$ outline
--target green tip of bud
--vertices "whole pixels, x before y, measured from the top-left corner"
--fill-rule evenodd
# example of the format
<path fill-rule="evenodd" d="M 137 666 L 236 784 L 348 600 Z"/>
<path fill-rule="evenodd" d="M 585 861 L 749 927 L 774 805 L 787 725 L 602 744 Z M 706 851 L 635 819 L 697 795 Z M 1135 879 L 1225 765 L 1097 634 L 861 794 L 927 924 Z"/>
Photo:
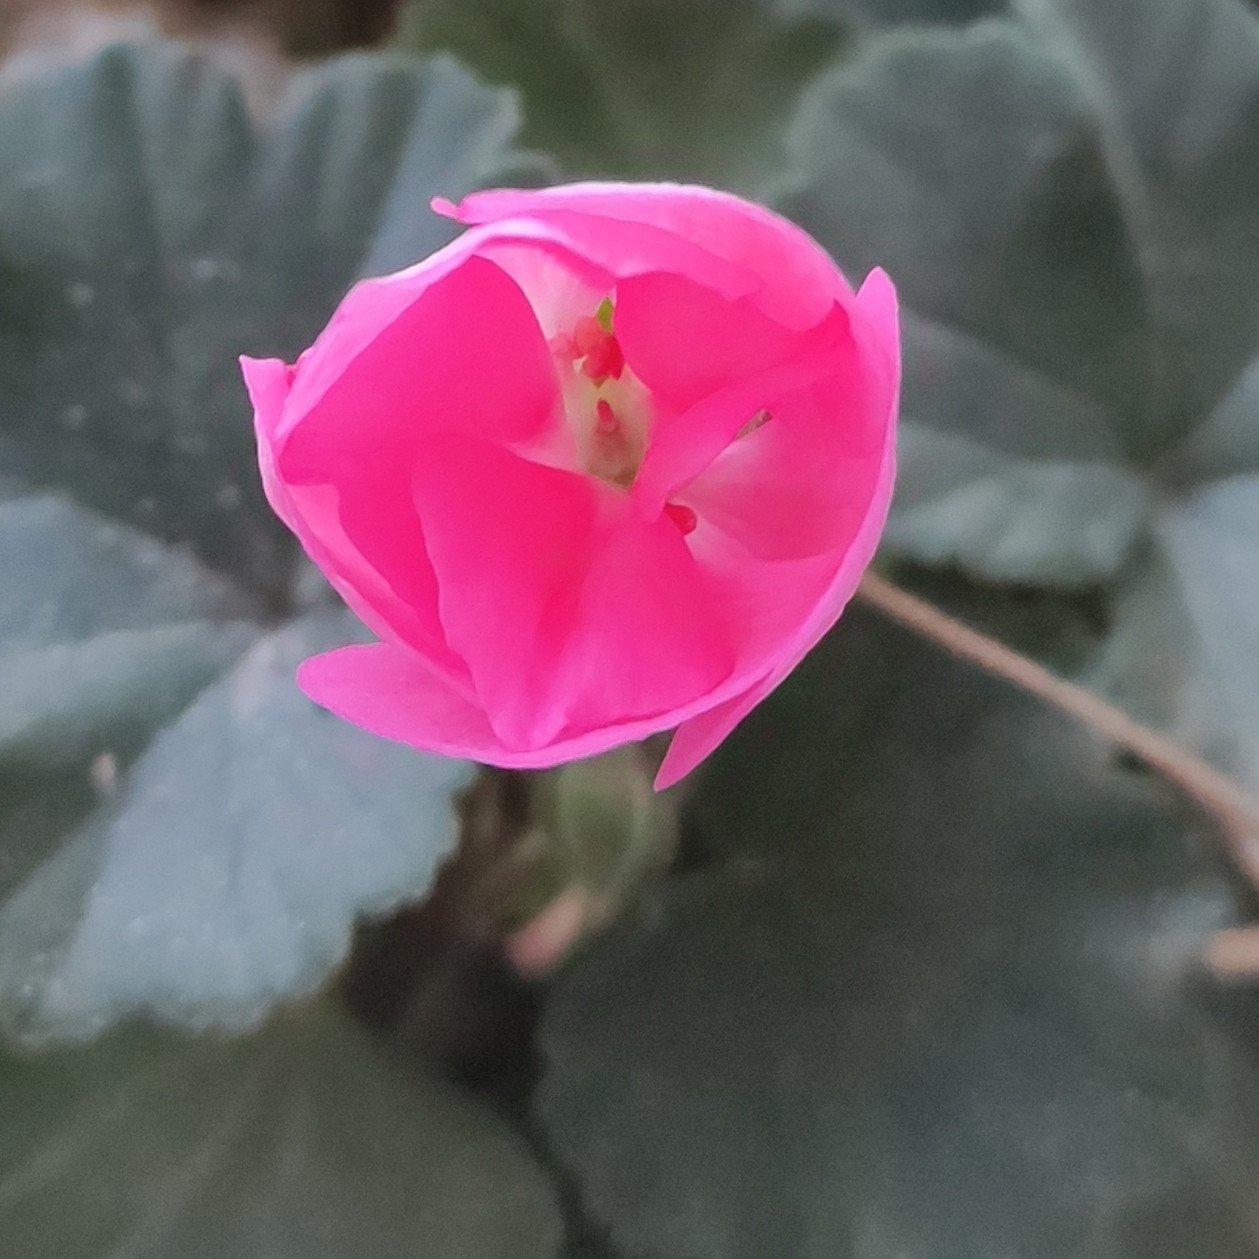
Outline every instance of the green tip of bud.
<path fill-rule="evenodd" d="M 595 312 L 595 318 L 606 333 L 612 333 L 614 305 L 610 296 L 604 298 Z"/>

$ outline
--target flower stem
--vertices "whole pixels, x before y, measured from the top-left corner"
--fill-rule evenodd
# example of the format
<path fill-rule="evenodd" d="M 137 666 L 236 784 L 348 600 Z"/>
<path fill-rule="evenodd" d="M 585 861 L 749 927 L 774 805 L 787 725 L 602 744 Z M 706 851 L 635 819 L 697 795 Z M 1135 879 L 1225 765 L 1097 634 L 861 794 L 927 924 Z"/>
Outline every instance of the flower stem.
<path fill-rule="evenodd" d="M 1185 794 L 1215 822 L 1223 836 L 1228 855 L 1253 887 L 1259 890 L 1259 803 L 1235 782 L 1176 741 L 1144 725 L 1089 690 L 1062 679 L 1034 661 L 949 616 L 922 599 L 872 573 L 866 573 L 856 597 L 881 614 L 965 660 L 1033 694 L 1151 767 Z M 1259 979 L 1259 926 L 1218 933 L 1208 944 L 1204 959 L 1216 977 Z"/>

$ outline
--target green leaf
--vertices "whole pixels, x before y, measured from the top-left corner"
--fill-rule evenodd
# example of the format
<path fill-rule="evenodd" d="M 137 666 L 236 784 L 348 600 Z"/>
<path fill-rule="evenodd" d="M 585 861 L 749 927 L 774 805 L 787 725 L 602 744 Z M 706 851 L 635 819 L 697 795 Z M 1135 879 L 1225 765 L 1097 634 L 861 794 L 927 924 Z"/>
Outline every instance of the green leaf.
<path fill-rule="evenodd" d="M 241 83 L 209 61 L 175 45 L 154 42 L 109 48 L 86 61 L 17 81 L 0 91 L 0 424 L 11 469 L 33 482 L 69 488 L 86 504 L 176 542 L 192 542 L 207 561 L 274 599 L 281 597 L 294 547 L 263 501 L 236 358 L 243 352 L 292 358 L 309 343 L 354 278 L 417 260 L 448 240 L 454 228 L 426 209 L 431 194 L 458 196 L 521 166 L 506 146 L 517 122 L 510 97 L 484 88 L 450 62 L 351 55 L 294 76 L 264 119 L 252 119 Z"/>
<path fill-rule="evenodd" d="M 1201 426 L 1195 430 L 1169 463 L 1184 482 L 1205 482 L 1222 477 L 1259 471 L 1259 355 L 1257 355 Z"/>
<path fill-rule="evenodd" d="M 712 859 L 578 961 L 556 985 L 542 1028 L 546 1064 L 536 1112 L 555 1153 L 573 1175 L 586 1210 L 625 1253 L 675 1258 L 862 1255 L 864 1259 L 969 1259 L 976 1256 L 1234 1259 L 1250 1252 L 1251 1189 L 1259 1163 L 1259 1092 L 1253 1070 L 1254 1000 L 1203 992 L 1195 958 L 1210 931 L 1236 921 L 1243 900 L 1211 843 L 1162 785 L 1126 770 L 1057 714 L 857 609 L 733 738 L 697 791 L 691 822 L 707 838 Z"/>
<path fill-rule="evenodd" d="M 1259 475 L 1217 482 L 1168 510 L 1160 521 L 1160 538 L 1174 568 L 1206 662 L 1228 704 L 1238 732 L 1238 768 L 1252 789 L 1259 790 L 1259 711 L 1254 702 L 1259 696 L 1259 586 L 1255 581 L 1259 551 Z"/>
<path fill-rule="evenodd" d="M 842 41 L 851 17 L 846 10 L 812 17 L 784 15 L 770 0 L 637 0 L 611 5 L 593 0 L 430 0 L 410 6 L 402 39 L 411 46 L 454 51 L 492 80 L 517 86 L 526 98 L 527 139 L 557 155 L 571 175 L 692 179 L 746 189 L 760 188 L 780 165 L 778 135 L 804 81 Z"/>
<path fill-rule="evenodd" d="M 123 754 L 155 726 L 175 715 L 246 646 L 256 631 L 245 620 L 254 612 L 247 601 L 190 559 L 137 532 L 100 519 L 58 496 L 33 495 L 0 502 L 0 762 L 74 765 L 103 751 Z"/>
<path fill-rule="evenodd" d="M 294 560 L 296 548 L 263 500 L 238 354 L 296 356 L 358 274 L 408 264 L 447 241 L 454 228 L 428 210 L 428 200 L 537 170 L 509 147 L 518 116 L 511 95 L 483 87 L 448 59 L 352 55 L 292 75 L 256 114 L 241 82 L 205 55 L 153 39 L 12 77 L 0 89 L 0 937 L 0 1024 L 30 1042 L 89 1036 L 135 1010 L 190 1024 L 239 1027 L 256 1021 L 276 999 L 317 986 L 346 953 L 355 916 L 422 894 L 455 833 L 450 797 L 467 778 L 464 766 L 380 742 L 321 713 L 296 691 L 292 672 L 304 656 L 362 635 L 352 617 L 336 614 Z"/>
<path fill-rule="evenodd" d="M 1139 717 L 1167 727 L 1232 772 L 1254 792 L 1259 792 L 1259 601 L 1255 578 L 1259 568 L 1259 477 L 1251 475 L 1214 482 L 1169 505 L 1159 518 L 1157 548 L 1118 601 L 1110 643 L 1094 666 L 1096 685 L 1119 696 Z"/>
<path fill-rule="evenodd" d="M 520 1143 L 488 1108 L 420 1069 L 404 1071 L 331 1010 L 309 1007 L 292 1011 L 253 1037 L 237 1041 L 177 1039 L 140 1031 L 113 1036 L 93 1047 L 26 1060 L 0 1055 L 0 1227 L 7 1249 L 28 1259 L 95 1259 L 108 1253 L 143 1259 L 413 1259 L 549 1259 L 559 1251 L 560 1223 L 550 1188 Z"/>
<path fill-rule="evenodd" d="M 877 264 L 890 269 L 907 305 L 906 412 L 911 418 L 1031 460 L 1113 460 L 1143 467 L 1204 420 L 1254 354 L 1259 332 L 1259 278 L 1249 270 L 1259 252 L 1259 199 L 1227 172 L 1259 169 L 1259 132 L 1243 124 L 1259 98 L 1259 23 L 1231 0 L 1107 5 L 1106 31 L 1080 34 L 1085 48 L 1007 23 L 984 23 L 968 31 L 897 34 L 872 44 L 864 58 L 824 76 L 802 104 L 790 139 L 796 173 L 782 204 L 858 274 Z M 1176 54 L 1191 41 L 1198 70 L 1183 91 L 1163 91 L 1150 58 Z M 1159 122 L 1151 126 L 1141 93 L 1159 93 Z M 1174 146 L 1178 129 L 1193 128 L 1196 143 Z"/>
<path fill-rule="evenodd" d="M 0 908 L 0 1020 L 29 1042 L 91 1036 L 121 1016 L 140 1010 L 190 1025 L 244 1026 L 260 1018 L 276 999 L 315 987 L 347 953 L 355 914 L 382 910 L 426 887 L 455 832 L 451 795 L 469 781 L 465 765 L 376 739 L 316 708 L 295 688 L 294 670 L 308 655 L 356 637 L 353 619 L 344 613 L 313 614 L 261 639 L 234 669 L 206 691 L 140 756 L 113 806 L 100 810 Z"/>
<path fill-rule="evenodd" d="M 1097 118 L 1113 180 L 1141 266 L 1150 346 L 1141 395 L 1144 445 L 1151 450 L 1199 421 L 1231 387 L 1259 347 L 1259 16 L 1239 0 L 1125 0 L 1100 6 L 1089 0 L 1016 0 L 1014 7 L 1061 58 Z"/>
<path fill-rule="evenodd" d="M 910 422 L 901 431 L 897 493 L 883 544 L 897 554 L 924 564 L 955 565 L 986 581 L 1041 582 L 1060 588 L 1092 585 L 1101 574 L 1118 574 L 1147 524 L 1151 505 L 1143 480 L 1115 463 L 1062 460 L 1025 461 L 957 434 Z"/>
<path fill-rule="evenodd" d="M 928 338 L 927 354 L 907 357 L 909 414 L 930 404 L 925 383 L 915 373 L 943 376 L 947 393 L 953 370 L 978 376 L 975 358 L 1009 397 L 993 398 L 980 414 L 954 413 L 955 399 L 946 397 L 946 414 L 970 436 L 1010 436 L 1012 454 L 1122 454 L 1124 433 L 1114 421 L 1085 447 L 1099 407 L 1117 410 L 1130 400 L 1135 364 L 1130 360 L 1142 315 L 1140 275 L 1093 121 L 1063 67 L 1010 24 L 990 22 L 965 31 L 899 32 L 871 44 L 864 58 L 824 75 L 805 97 L 790 135 L 796 185 L 782 200 L 790 215 L 816 234 L 858 278 L 875 265 L 888 267 L 910 311 L 909 346 Z M 1062 415 L 1049 433 L 1022 423 L 1022 396 L 1034 399 L 1054 389 Z"/>
<path fill-rule="evenodd" d="M 1259 537 L 1246 527 L 1185 528 L 1216 487 L 1255 473 L 1259 459 L 1259 15 L 1238 0 L 1018 0 L 1019 21 L 984 22 L 966 30 L 895 31 L 821 77 L 802 102 L 790 135 L 793 173 L 779 201 L 859 278 L 873 264 L 888 267 L 904 300 L 905 382 L 902 475 L 886 539 L 887 556 L 960 570 L 978 581 L 1104 592 L 1114 632 L 1087 674 L 1095 683 L 1255 780 L 1251 724 L 1229 712 L 1259 710 L 1259 688 L 1239 656 L 1205 645 L 1237 621 L 1236 597 L 1202 548 L 1222 544 L 1235 571 L 1259 569 Z"/>
<path fill-rule="evenodd" d="M 1140 520 L 1141 489 L 1128 483 L 1116 498 L 1106 488 L 1133 480 L 1124 467 L 1142 316 L 1141 279 L 1095 126 L 1064 69 L 1009 23 L 986 23 L 961 33 L 931 31 L 896 33 L 872 44 L 863 59 L 836 67 L 807 93 L 788 138 L 795 171 L 780 207 L 821 239 L 857 279 L 875 265 L 888 267 L 902 295 L 905 339 L 906 497 L 895 504 L 891 543 L 910 558 L 956 563 L 986 579 L 1089 582 L 1111 577 L 1125 560 Z M 978 521 L 968 500 L 979 482 L 1007 527 L 977 546 L 974 533 L 996 521 Z M 1049 510 L 1051 497 L 1072 510 Z"/>
<path fill-rule="evenodd" d="M 913 22 L 968 22 L 1007 9 L 1006 0 L 778 0 L 777 10 L 796 16 L 802 14 L 832 17 L 842 15 L 850 20 L 855 17 L 880 25 Z"/>

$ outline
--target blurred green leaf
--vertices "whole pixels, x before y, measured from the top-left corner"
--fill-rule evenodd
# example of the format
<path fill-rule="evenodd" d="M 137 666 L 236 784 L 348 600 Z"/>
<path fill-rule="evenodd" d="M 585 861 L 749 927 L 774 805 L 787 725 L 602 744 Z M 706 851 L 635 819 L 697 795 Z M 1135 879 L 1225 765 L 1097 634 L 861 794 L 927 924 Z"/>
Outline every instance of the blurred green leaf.
<path fill-rule="evenodd" d="M 293 357 L 308 344 L 356 276 L 414 262 L 450 238 L 454 228 L 426 209 L 431 194 L 458 195 L 522 168 L 507 146 L 517 122 L 513 99 L 479 84 L 451 62 L 351 55 L 294 75 L 260 120 L 252 119 L 241 83 L 205 57 L 156 40 L 146 44 L 112 47 L 88 59 L 0 85 L 0 426 L 10 473 L 72 491 L 86 504 L 172 541 L 192 543 L 204 559 L 274 599 L 282 596 L 294 547 L 263 501 L 237 355 Z"/>
<path fill-rule="evenodd" d="M 254 611 L 245 599 L 189 558 L 131 529 L 102 520 L 61 497 L 45 494 L 0 500 L 0 763 L 73 765 L 104 751 L 122 755 L 158 724 L 171 717 L 245 647 L 256 631 L 246 620 Z"/>
<path fill-rule="evenodd" d="M 987 23 L 965 32 L 899 32 L 871 45 L 865 57 L 822 78 L 803 103 L 790 136 L 796 174 L 781 206 L 829 247 L 857 280 L 876 264 L 887 267 L 900 289 L 905 325 L 905 435 L 901 488 L 892 525 L 902 553 L 925 560 L 951 559 L 989 579 L 1034 580 L 1041 564 L 1077 585 L 1111 575 L 1125 557 L 1139 516 L 1140 490 L 1126 487 L 1121 512 L 1098 485 L 1124 483 L 1128 412 L 1134 396 L 1142 312 L 1141 278 L 1095 128 L 1063 68 L 1009 23 Z M 1011 507 L 1028 506 L 1023 484 L 1050 475 L 1072 500 L 1077 551 L 1064 550 L 1064 513 L 1045 513 L 1036 495 L 1025 520 L 1014 522 L 1022 541 L 1009 555 L 967 552 L 974 523 L 967 484 L 983 477 Z M 942 469 L 938 452 L 946 442 L 951 457 Z"/>
<path fill-rule="evenodd" d="M 956 566 L 987 580 L 1035 581 L 1062 589 L 1091 584 L 1099 575 L 1119 572 L 1148 523 L 1149 493 L 1142 480 L 1114 462 L 1061 459 L 1024 460 L 963 436 L 917 424 L 907 424 L 900 441 L 901 470 L 894 511 L 884 537 L 884 547 L 922 563 Z"/>
<path fill-rule="evenodd" d="M 318 709 L 298 692 L 292 676 L 302 658 L 360 635 L 347 612 L 308 616 L 260 640 L 238 665 L 197 699 L 138 759 L 116 801 L 97 813 L 0 908 L 0 1021 L 30 1042 L 91 1036 L 119 1017 L 140 1009 L 183 1024 L 238 1027 L 257 1020 L 275 1000 L 316 986 L 347 953 L 355 914 L 382 910 L 426 887 L 455 834 L 452 794 L 469 781 L 465 765 L 376 739 Z"/>
<path fill-rule="evenodd" d="M 1253 792 L 1259 792 L 1259 563 L 1259 477 L 1251 475 L 1215 481 L 1170 504 L 1160 515 L 1153 553 L 1115 601 L 1114 623 L 1109 643 L 1092 667 L 1094 684 L 1118 696 L 1138 717 L 1166 727 L 1234 771 Z"/>
<path fill-rule="evenodd" d="M 1243 900 L 1215 850 L 1160 783 L 1122 768 L 1082 733 L 1029 699 L 855 608 L 790 681 L 743 725 L 700 786 L 691 821 L 707 837 L 712 859 L 583 956 L 556 985 L 542 1031 L 547 1066 L 536 1111 L 555 1152 L 575 1178 L 586 1209 L 626 1254 L 665 1259 L 854 1255 L 866 1259 L 1053 1259 L 1083 1254 L 1093 1259 L 1237 1259 L 1254 1251 L 1253 1179 L 1259 1167 L 1259 1092 L 1254 1079 L 1255 1007 L 1252 998 L 1214 999 L 1197 978 L 1196 954 L 1211 930 L 1235 922 Z"/>
<path fill-rule="evenodd" d="M 352 55 L 292 75 L 266 96 L 202 55 L 155 39 L 0 78 L 0 938 L 0 1023 L 31 1042 L 90 1035 L 137 1009 L 194 1025 L 245 1026 L 278 998 L 315 987 L 344 956 L 355 917 L 422 893 L 455 834 L 450 797 L 467 779 L 462 765 L 382 743 L 321 713 L 297 692 L 292 673 L 302 657 L 362 633 L 348 614 L 313 611 L 326 597 L 294 567 L 295 546 L 263 502 L 238 354 L 296 356 L 356 276 L 413 262 L 450 238 L 453 226 L 429 212 L 427 200 L 538 171 L 509 146 L 518 120 L 511 95 L 484 87 L 447 59 Z"/>
<path fill-rule="evenodd" d="M 1014 7 L 1063 64 L 1095 117 L 1133 247 L 1140 261 L 1149 347 L 1143 364 L 1138 449 L 1155 453 L 1200 422 L 1230 389 L 1259 349 L 1259 17 L 1240 0 L 1124 0 L 1100 6 L 1089 0 L 1016 0 Z"/>
<path fill-rule="evenodd" d="M 1008 0 L 777 0 L 777 10 L 794 16 L 801 14 L 833 17 L 841 13 L 849 18 L 858 17 L 866 21 L 879 24 L 910 23 L 968 22 L 1006 10 Z"/>
<path fill-rule="evenodd" d="M 518 1140 L 487 1107 L 418 1069 L 404 1070 L 335 1013 L 315 1006 L 295 1010 L 243 1041 L 184 1040 L 142 1032 L 117 1034 L 86 1050 L 64 1051 L 30 1060 L 0 1056 L 0 1228 L 7 1252 L 28 1259 L 95 1259 L 106 1254 L 145 1259 L 415 1259 L 549 1259 L 558 1252 L 560 1224 L 550 1188 Z"/>
<path fill-rule="evenodd" d="M 1186 483 L 1203 482 L 1221 477 L 1259 471 L 1259 355 L 1256 356 L 1204 422 L 1168 460 L 1169 471 Z"/>
<path fill-rule="evenodd" d="M 401 38 L 408 46 L 452 50 L 495 82 L 518 86 L 526 100 L 526 139 L 556 155 L 570 175 L 581 177 L 677 178 L 719 183 L 747 191 L 762 187 L 782 163 L 778 136 L 804 82 L 845 39 L 849 14 L 839 5 L 835 13 L 788 15 L 769 0 L 629 0 L 614 4 L 578 0 L 423 0 L 409 8 Z"/>
<path fill-rule="evenodd" d="M 1207 507 L 1224 488 L 1234 509 L 1243 495 L 1233 479 L 1254 474 L 1259 452 L 1259 17 L 1239 0 L 1018 0 L 1019 21 L 990 21 L 965 30 L 899 31 L 871 43 L 862 57 L 829 70 L 803 100 L 790 135 L 793 170 L 780 206 L 818 236 L 858 278 L 876 263 L 891 271 L 903 300 L 906 369 L 901 477 L 887 537 L 888 555 L 962 570 L 979 581 L 1106 591 L 1115 632 L 1087 675 L 1143 715 L 1153 714 L 1259 787 L 1251 712 L 1259 711 L 1259 680 L 1222 641 L 1249 645 L 1245 600 L 1229 585 L 1259 570 L 1259 538 L 1237 509 L 1223 517 Z"/>

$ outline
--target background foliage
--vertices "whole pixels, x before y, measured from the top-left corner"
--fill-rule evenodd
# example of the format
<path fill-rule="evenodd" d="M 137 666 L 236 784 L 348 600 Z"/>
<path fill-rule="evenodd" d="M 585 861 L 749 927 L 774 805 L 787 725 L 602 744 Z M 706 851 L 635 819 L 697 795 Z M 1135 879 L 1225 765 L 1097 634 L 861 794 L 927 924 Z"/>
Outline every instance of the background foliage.
<path fill-rule="evenodd" d="M 386 5 L 358 24 L 266 6 L 193 45 L 148 26 L 25 47 L 0 67 L 0 1238 L 20 1256 L 314 1256 L 966 1259 L 1234 1259 L 1259 1254 L 1259 1012 L 1247 983 L 1220 984 L 1200 962 L 1215 933 L 1247 923 L 1256 904 L 1209 822 L 1162 780 L 1035 700 L 860 607 L 740 730 L 679 802 L 646 796 L 636 753 L 585 774 L 474 779 L 474 769 L 375 741 L 312 708 L 291 685 L 297 659 L 360 632 L 264 507 L 235 355 L 297 353 L 356 276 L 402 266 L 448 239 L 427 199 L 490 185 L 582 177 L 696 178 L 764 199 L 809 228 L 853 277 L 887 266 L 905 303 L 906 361 L 902 471 L 880 568 L 1106 697 L 1259 792 L 1259 13 L 1238 0 L 424 0 L 399 12 L 391 47 L 291 62 L 287 54 L 372 38 L 388 26 Z M 213 5 L 158 14 L 185 32 Z"/>

